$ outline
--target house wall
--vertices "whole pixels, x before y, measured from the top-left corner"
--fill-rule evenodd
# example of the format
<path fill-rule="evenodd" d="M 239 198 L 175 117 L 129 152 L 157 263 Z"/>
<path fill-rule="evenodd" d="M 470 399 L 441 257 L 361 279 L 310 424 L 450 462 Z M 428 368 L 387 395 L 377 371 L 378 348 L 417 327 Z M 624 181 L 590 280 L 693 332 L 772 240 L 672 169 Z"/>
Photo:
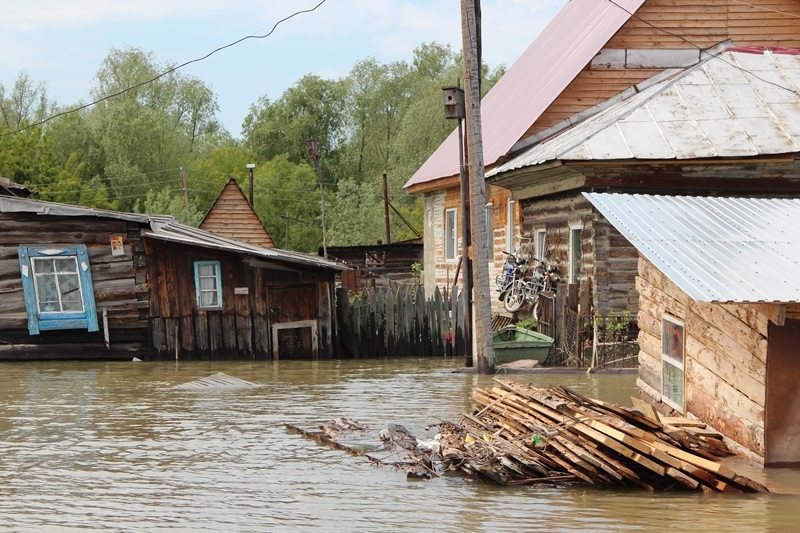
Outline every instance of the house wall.
<path fill-rule="evenodd" d="M 163 359 L 238 359 L 242 358 L 273 359 L 272 325 L 311 320 L 317 323 L 318 357 L 327 358 L 334 356 L 334 326 L 332 312 L 333 274 L 308 273 L 259 263 L 253 266 L 237 254 L 149 239 L 146 243 L 149 269 L 151 304 L 150 322 L 152 357 Z M 197 307 L 194 277 L 194 261 L 220 260 L 222 284 L 222 310 L 202 310 Z M 311 349 L 307 349 L 298 356 L 312 357 Z"/>
<path fill-rule="evenodd" d="M 458 187 L 425 194 L 424 270 L 423 275 L 426 292 L 431 295 L 437 286 L 441 289 L 452 286 L 461 251 L 461 217 L 460 194 Z M 508 201 L 510 197 L 508 190 L 487 185 L 487 204 L 491 202 L 492 212 L 492 234 L 490 239 L 489 278 L 493 312 L 504 312 L 502 303 L 497 297 L 495 282 L 496 276 L 502 273 L 507 256 L 503 253 L 508 247 Z M 444 247 L 445 227 L 445 210 L 456 209 L 458 222 L 458 254 L 455 261 L 446 261 Z M 514 227 L 519 229 L 520 212 L 518 207 L 513 207 Z M 523 251 L 527 252 L 518 232 L 514 236 L 512 250 L 523 244 Z M 485 204 L 477 210 L 471 209 L 471 212 L 485 216 Z M 464 272 L 459 272 L 459 286 L 462 282 L 461 274 Z"/>
<path fill-rule="evenodd" d="M 575 193 L 565 193 L 538 198 L 522 200 L 521 223 L 522 234 L 534 238 L 538 230 L 546 229 L 546 262 L 556 266 L 563 284 L 570 284 L 570 228 L 581 227 L 581 262 L 578 298 L 581 313 L 610 314 L 630 313 L 636 315 L 638 299 L 634 283 L 637 272 L 637 251 L 582 195 Z"/>
<path fill-rule="evenodd" d="M 95 217 L 44 217 L 40 215 L 21 213 L 0 213 L 0 292 L 0 360 L 78 358 L 127 359 L 147 353 L 147 331 L 148 301 L 146 265 L 138 224 L 119 220 L 108 220 Z M 86 245 L 89 256 L 92 281 L 100 331 L 72 330 L 43 331 L 36 335 L 29 334 L 18 252 L 19 245 L 41 245 L 45 244 L 73 245 L 82 244 Z M 115 256 L 111 254 L 110 235 L 123 236 L 124 254 Z M 103 311 L 105 311 L 109 330 L 110 349 L 106 348 L 103 329 Z"/>
<path fill-rule="evenodd" d="M 719 304 L 694 301 L 645 258 L 640 258 L 636 283 L 639 294 L 639 371 L 637 383 L 643 396 L 653 403 L 663 413 L 671 413 L 672 409 L 663 399 L 661 392 L 661 320 L 666 314 L 684 322 L 684 367 L 685 383 L 684 390 L 685 414 L 694 415 L 736 442 L 760 456 L 764 457 L 764 420 L 767 349 L 769 321 L 779 320 L 782 313 L 780 304 Z"/>

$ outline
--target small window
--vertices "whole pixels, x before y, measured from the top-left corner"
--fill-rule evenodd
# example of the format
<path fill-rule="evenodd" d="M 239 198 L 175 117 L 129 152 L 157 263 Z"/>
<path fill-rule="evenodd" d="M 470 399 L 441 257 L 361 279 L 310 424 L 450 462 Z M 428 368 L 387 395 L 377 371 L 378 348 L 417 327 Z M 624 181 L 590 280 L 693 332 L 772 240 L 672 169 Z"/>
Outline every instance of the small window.
<path fill-rule="evenodd" d="M 580 274 L 582 259 L 581 226 L 577 226 L 575 227 L 570 227 L 570 283 L 580 285 Z"/>
<path fill-rule="evenodd" d="M 662 394 L 665 401 L 678 410 L 683 411 L 684 393 L 684 327 L 682 323 L 670 317 L 663 317 L 662 322 Z"/>
<path fill-rule="evenodd" d="M 493 207 L 492 203 L 487 203 L 485 207 L 485 218 L 487 238 L 487 258 L 490 265 L 494 262 L 494 235 L 493 212 Z"/>
<path fill-rule="evenodd" d="M 222 306 L 222 297 L 221 270 L 219 261 L 197 261 L 194 263 L 197 301 L 198 307 L 202 309 L 220 309 Z"/>
<path fill-rule="evenodd" d="M 541 229 L 536 231 L 536 256 L 539 261 L 544 262 L 546 259 L 546 229 Z"/>
<path fill-rule="evenodd" d="M 88 254 L 86 245 L 68 246 L 52 245 L 45 247 L 22 246 L 18 250 L 28 322 L 29 333 L 34 336 L 44 330 L 83 329 L 90 331 L 99 331 Z"/>
<path fill-rule="evenodd" d="M 456 258 L 458 238 L 457 237 L 457 209 L 448 209 L 445 213 L 445 241 L 444 245 L 445 259 L 447 261 L 454 261 Z"/>

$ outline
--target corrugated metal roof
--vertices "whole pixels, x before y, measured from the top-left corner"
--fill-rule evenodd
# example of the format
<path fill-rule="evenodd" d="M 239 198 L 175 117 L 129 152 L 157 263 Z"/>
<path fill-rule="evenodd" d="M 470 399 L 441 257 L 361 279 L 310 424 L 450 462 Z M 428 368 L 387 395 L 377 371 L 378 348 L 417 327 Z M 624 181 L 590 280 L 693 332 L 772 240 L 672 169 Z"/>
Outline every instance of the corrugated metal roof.
<path fill-rule="evenodd" d="M 508 152 L 537 119 L 630 17 L 628 12 L 635 12 L 645 0 L 620 0 L 616 3 L 593 0 L 570 0 L 482 100 L 481 107 L 484 159 L 485 165 L 491 165 Z M 416 172 L 404 187 L 458 174 L 459 166 L 458 135 L 455 129 L 451 134 Z"/>
<path fill-rule="evenodd" d="M 652 263 L 694 300 L 709 302 L 800 302 L 800 199 L 767 199 L 584 193 L 585 197 Z"/>
<path fill-rule="evenodd" d="M 577 125 L 535 146 L 489 173 L 487 177 L 552 161 L 687 159 L 723 157 L 740 157 L 797 152 L 800 148 L 800 58 L 795 51 L 760 52 L 748 49 L 730 49 L 714 57 L 709 56 L 698 65 L 687 69 L 673 77 L 655 84 L 639 93 L 611 105 Z"/>
<path fill-rule="evenodd" d="M 56 203 L 7 197 L 0 197 L 0 212 L 23 212 L 59 216 L 89 216 L 138 222 L 150 226 L 150 230 L 144 230 L 143 235 L 156 239 L 243 254 L 257 258 L 280 262 L 343 271 L 349 268 L 315 255 L 257 246 L 180 223 L 173 217 L 164 215 L 137 214 L 81 207 Z"/>

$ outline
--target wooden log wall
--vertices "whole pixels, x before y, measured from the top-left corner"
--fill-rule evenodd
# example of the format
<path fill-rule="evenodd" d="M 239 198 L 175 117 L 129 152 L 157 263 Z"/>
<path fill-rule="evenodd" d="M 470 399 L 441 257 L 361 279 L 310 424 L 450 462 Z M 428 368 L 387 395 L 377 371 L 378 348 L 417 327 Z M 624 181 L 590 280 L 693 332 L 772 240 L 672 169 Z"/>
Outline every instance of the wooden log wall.
<path fill-rule="evenodd" d="M 639 323 L 639 370 L 638 383 L 642 391 L 664 413 L 672 410 L 660 401 L 661 381 L 661 325 L 664 314 L 670 315 L 684 322 L 685 340 L 685 411 L 700 418 L 728 437 L 762 457 L 764 456 L 764 413 L 768 322 L 778 318 L 781 313 L 779 304 L 713 304 L 692 300 L 651 263 L 640 257 L 637 287 L 640 294 L 638 319 Z"/>
<path fill-rule="evenodd" d="M 91 217 L 43 217 L 39 215 L 18 213 L 8 214 L 0 214 L 0 225 L 4 229 L 0 234 L 0 360 L 22 360 L 67 358 L 108 359 L 128 359 L 147 354 L 147 324 L 149 301 L 145 255 L 137 223 Z M 29 336 L 18 254 L 19 245 L 43 245 L 47 244 L 73 245 L 85 244 L 89 254 L 91 273 L 100 331 L 91 333 L 81 330 L 42 331 L 39 335 Z M 124 255 L 116 256 L 111 254 L 110 235 L 123 236 Z M 105 343 L 102 318 L 105 310 L 109 329 L 109 348 Z"/>
<path fill-rule="evenodd" d="M 432 297 L 427 297 L 422 285 L 402 285 L 395 290 L 388 288 L 367 288 L 350 301 L 346 289 L 337 289 L 337 321 L 344 350 L 349 357 L 364 358 L 464 355 L 464 343 L 460 341 L 463 328 L 463 312 L 459 312 L 463 303 L 459 297 L 436 288 Z"/>

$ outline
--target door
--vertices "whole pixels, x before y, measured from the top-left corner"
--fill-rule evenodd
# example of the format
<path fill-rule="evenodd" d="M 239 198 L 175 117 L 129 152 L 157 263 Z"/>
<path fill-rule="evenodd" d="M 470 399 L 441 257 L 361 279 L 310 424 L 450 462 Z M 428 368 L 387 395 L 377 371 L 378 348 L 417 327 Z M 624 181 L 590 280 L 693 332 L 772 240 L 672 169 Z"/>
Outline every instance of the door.
<path fill-rule="evenodd" d="M 765 466 L 779 466 L 800 465 L 800 395 L 800 354 L 797 349 L 800 344 L 800 320 L 785 319 L 785 326 L 778 326 L 770 321 L 768 333 L 768 348 L 766 374 L 765 425 Z"/>
<path fill-rule="evenodd" d="M 273 359 L 301 359 L 318 358 L 318 344 L 317 315 L 318 311 L 316 287 L 313 283 L 288 287 L 269 288 L 269 309 L 272 339 L 272 351 Z"/>

